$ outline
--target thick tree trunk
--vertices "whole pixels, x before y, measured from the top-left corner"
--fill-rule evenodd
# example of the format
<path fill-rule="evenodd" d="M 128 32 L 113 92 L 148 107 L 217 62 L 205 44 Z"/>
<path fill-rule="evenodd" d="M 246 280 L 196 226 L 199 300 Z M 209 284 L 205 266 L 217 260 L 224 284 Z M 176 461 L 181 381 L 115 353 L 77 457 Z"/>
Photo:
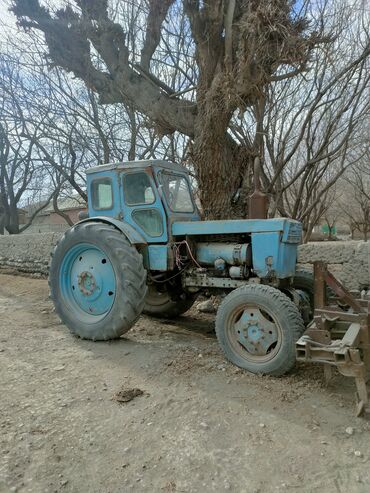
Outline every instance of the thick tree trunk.
<path fill-rule="evenodd" d="M 203 127 L 195 139 L 192 151 L 192 157 L 198 181 L 202 206 L 205 217 L 215 219 L 238 218 L 248 217 L 247 199 L 251 189 L 250 178 L 253 167 L 253 156 L 248 149 L 237 146 L 228 136 L 225 132 L 213 132 L 209 129 Z"/>
<path fill-rule="evenodd" d="M 251 189 L 250 181 L 252 174 L 254 158 L 257 152 L 237 144 L 228 133 L 229 126 L 235 106 L 230 97 L 230 77 L 223 62 L 223 51 L 217 44 L 217 36 L 214 43 L 210 43 L 205 50 L 203 45 L 198 45 L 198 64 L 200 68 L 200 73 L 197 94 L 197 103 L 198 113 L 196 118 L 193 144 L 191 153 L 200 191 L 200 197 L 205 217 L 212 219 L 221 219 L 247 217 L 247 199 Z"/>
<path fill-rule="evenodd" d="M 6 219 L 5 227 L 9 234 L 19 234 L 20 231 L 19 226 L 19 222 L 18 211 L 16 210 L 11 210 L 9 215 Z"/>

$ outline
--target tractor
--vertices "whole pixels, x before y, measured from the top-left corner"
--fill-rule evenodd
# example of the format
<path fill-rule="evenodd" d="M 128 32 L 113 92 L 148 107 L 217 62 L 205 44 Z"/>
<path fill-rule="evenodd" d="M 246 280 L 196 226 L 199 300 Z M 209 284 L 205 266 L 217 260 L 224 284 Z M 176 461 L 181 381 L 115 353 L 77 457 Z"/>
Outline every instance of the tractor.
<path fill-rule="evenodd" d="M 51 294 L 57 314 L 74 335 L 96 341 L 118 338 L 132 328 L 142 313 L 151 316 L 167 318 L 178 316 L 188 311 L 200 294 L 219 294 L 223 296 L 216 315 L 216 335 L 226 357 L 234 364 L 251 372 L 281 376 L 292 368 L 296 359 L 296 343 L 305 330 L 305 324 L 312 318 L 313 278 L 308 273 L 296 273 L 297 248 L 301 240 L 301 223 L 285 218 L 266 219 L 202 220 L 195 201 L 188 172 L 180 164 L 159 160 L 147 160 L 101 165 L 87 170 L 88 210 L 83 218 L 63 235 L 52 253 L 49 281 Z"/>

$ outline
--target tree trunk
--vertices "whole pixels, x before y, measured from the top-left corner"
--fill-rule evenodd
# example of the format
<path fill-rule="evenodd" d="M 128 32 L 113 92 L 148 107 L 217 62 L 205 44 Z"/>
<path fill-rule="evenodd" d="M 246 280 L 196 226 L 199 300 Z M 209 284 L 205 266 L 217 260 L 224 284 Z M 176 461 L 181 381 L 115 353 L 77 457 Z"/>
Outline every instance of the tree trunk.
<path fill-rule="evenodd" d="M 9 215 L 6 219 L 5 227 L 9 234 L 19 234 L 19 221 L 18 212 L 16 208 L 15 210 L 12 208 Z"/>
<path fill-rule="evenodd" d="M 253 171 L 253 161 L 257 152 L 245 146 L 238 145 L 231 137 L 227 131 L 235 108 L 231 101 L 229 90 L 230 83 L 229 76 L 222 61 L 222 50 L 217 50 L 216 40 L 213 46 L 208 46 L 210 52 L 198 46 L 198 61 L 200 72 L 197 94 L 197 104 L 198 112 L 195 124 L 193 144 L 190 151 L 196 174 L 200 192 L 200 200 L 202 204 L 205 217 L 211 219 L 242 218 L 248 216 L 247 201 L 251 188 L 250 182 Z M 216 59 L 220 59 L 219 64 L 214 63 Z"/>
<path fill-rule="evenodd" d="M 237 145 L 231 141 L 222 125 L 218 122 L 218 129 L 211 125 L 202 125 L 200 121 L 199 131 L 194 141 L 192 152 L 192 158 L 200 190 L 200 199 L 205 217 L 214 219 L 237 218 L 247 217 L 248 213 L 247 201 L 250 190 L 250 177 L 253 167 L 253 155 L 245 148 Z"/>

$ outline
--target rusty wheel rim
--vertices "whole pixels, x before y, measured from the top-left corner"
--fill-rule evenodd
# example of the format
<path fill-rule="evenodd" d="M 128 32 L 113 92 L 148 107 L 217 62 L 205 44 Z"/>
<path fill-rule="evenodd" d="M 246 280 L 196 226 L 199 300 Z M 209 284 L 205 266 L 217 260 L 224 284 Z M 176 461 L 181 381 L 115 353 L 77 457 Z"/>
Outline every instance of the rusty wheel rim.
<path fill-rule="evenodd" d="M 231 311 L 226 323 L 226 334 L 230 344 L 235 352 L 242 358 L 254 363 L 265 363 L 272 360 L 276 356 L 280 349 L 282 342 L 282 330 L 280 325 L 276 318 L 266 308 L 251 304 L 244 304 Z"/>

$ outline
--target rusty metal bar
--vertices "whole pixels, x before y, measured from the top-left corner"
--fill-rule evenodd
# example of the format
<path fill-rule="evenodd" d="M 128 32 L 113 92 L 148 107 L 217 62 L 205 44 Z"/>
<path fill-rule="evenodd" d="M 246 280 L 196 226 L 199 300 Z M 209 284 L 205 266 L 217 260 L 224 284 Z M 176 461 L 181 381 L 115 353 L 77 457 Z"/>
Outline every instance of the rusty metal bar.
<path fill-rule="evenodd" d="M 338 280 L 328 271 L 325 266 L 324 277 L 325 283 L 334 291 L 337 296 L 354 310 L 358 312 L 364 312 L 364 309 L 362 307 L 352 295 L 342 284 L 339 280 Z"/>
<path fill-rule="evenodd" d="M 315 288 L 314 299 L 315 306 L 313 322 L 309 326 L 304 334 L 298 341 L 296 345 L 297 360 L 323 364 L 326 381 L 330 379 L 333 365 L 342 375 L 354 378 L 356 383 L 358 404 L 356 414 L 359 415 L 365 412 L 370 412 L 369 396 L 367 386 L 368 373 L 370 369 L 370 304 L 354 298 L 350 292 L 327 270 L 327 266 L 322 262 L 314 262 L 314 269 L 315 278 L 314 283 Z M 351 307 L 352 312 L 346 311 L 338 306 L 327 306 L 326 293 L 328 285 L 342 304 Z"/>
<path fill-rule="evenodd" d="M 326 304 L 326 298 L 325 279 L 326 265 L 322 262 L 315 262 L 314 265 L 314 304 L 315 308 L 323 308 Z"/>
<path fill-rule="evenodd" d="M 357 323 L 352 323 L 349 327 L 347 331 L 342 339 L 341 344 L 345 346 L 352 347 L 357 347 L 360 341 L 361 325 Z"/>
<path fill-rule="evenodd" d="M 321 309 L 315 309 L 315 316 L 320 316 L 324 318 L 329 321 L 342 320 L 350 322 L 360 322 L 364 317 L 366 320 L 366 314 L 346 312 L 342 310 L 337 309 L 333 309 L 333 307 L 325 307 Z"/>

